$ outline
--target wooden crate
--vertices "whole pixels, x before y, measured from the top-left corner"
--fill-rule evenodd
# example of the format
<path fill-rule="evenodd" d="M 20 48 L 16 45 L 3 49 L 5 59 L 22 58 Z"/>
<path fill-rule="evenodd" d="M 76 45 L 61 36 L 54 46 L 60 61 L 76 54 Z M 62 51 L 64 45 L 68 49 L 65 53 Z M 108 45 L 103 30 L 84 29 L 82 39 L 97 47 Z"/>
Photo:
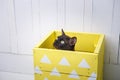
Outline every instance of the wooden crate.
<path fill-rule="evenodd" d="M 34 60 L 35 76 L 35 80 L 103 80 L 103 71 L 104 47 L 104 35 L 102 34 L 88 33 L 70 32 L 66 32 L 66 34 L 72 37 L 72 36 L 76 36 L 77 38 L 77 42 L 75 47 L 75 51 L 59 50 L 58 50 L 53 47 L 53 43 L 57 36 L 61 35 L 61 32 L 57 31 L 54 31 L 49 34 L 38 44 L 36 46 L 34 49 Z"/>

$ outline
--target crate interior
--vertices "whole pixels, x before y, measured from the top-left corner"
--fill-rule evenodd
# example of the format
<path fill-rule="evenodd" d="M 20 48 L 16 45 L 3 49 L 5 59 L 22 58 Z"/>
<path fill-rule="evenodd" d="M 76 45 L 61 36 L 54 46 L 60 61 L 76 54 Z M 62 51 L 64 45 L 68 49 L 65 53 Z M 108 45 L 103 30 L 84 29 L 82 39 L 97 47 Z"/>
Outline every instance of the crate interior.
<path fill-rule="evenodd" d="M 67 35 L 71 37 L 75 37 L 73 36 L 77 37 L 77 42 L 75 46 L 75 51 L 85 52 L 89 52 L 94 53 L 95 50 L 97 45 L 98 45 L 100 37 L 100 35 L 98 34 L 82 33 L 72 32 L 65 32 L 66 34 Z M 54 49 L 55 49 L 53 45 L 54 40 L 59 36 L 61 35 L 61 32 L 59 31 L 55 31 L 50 34 L 49 35 L 49 36 L 45 38 L 41 44 L 40 43 L 39 48 Z"/>

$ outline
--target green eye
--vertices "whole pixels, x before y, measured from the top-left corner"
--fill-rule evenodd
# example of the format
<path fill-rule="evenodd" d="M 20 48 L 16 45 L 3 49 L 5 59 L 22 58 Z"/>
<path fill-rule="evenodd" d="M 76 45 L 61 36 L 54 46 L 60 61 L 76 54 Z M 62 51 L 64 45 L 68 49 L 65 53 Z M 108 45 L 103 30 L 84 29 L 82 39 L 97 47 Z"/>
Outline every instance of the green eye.
<path fill-rule="evenodd" d="M 60 43 L 63 44 L 65 43 L 62 39 Z"/>

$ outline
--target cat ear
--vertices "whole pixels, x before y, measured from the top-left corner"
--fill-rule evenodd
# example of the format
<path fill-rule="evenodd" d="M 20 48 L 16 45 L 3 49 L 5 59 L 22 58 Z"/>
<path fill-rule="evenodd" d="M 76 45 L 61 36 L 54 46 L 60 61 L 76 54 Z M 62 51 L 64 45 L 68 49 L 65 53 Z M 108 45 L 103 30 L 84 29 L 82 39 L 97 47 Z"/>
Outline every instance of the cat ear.
<path fill-rule="evenodd" d="M 72 37 L 69 41 L 70 46 L 75 45 L 76 41 L 77 43 L 77 38 L 76 37 Z"/>
<path fill-rule="evenodd" d="M 65 34 L 63 30 L 62 28 L 62 35 L 66 35 Z"/>

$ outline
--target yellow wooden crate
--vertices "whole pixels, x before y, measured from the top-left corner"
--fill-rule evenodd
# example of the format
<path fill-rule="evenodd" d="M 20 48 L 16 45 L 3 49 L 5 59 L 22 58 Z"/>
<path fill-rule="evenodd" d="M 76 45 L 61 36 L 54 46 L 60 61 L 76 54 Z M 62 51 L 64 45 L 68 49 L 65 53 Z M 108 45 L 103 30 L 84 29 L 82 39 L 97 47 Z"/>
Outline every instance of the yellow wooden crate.
<path fill-rule="evenodd" d="M 103 68 L 104 50 L 104 35 L 102 34 L 87 33 L 71 32 L 66 32 L 66 35 L 68 35 L 72 37 L 75 36 L 77 37 L 77 42 L 75 46 L 75 51 L 62 50 L 58 50 L 53 47 L 53 43 L 57 36 L 61 35 L 61 32 L 59 31 L 53 31 L 44 38 L 34 49 L 34 60 L 35 76 L 35 80 L 103 80 Z"/>

